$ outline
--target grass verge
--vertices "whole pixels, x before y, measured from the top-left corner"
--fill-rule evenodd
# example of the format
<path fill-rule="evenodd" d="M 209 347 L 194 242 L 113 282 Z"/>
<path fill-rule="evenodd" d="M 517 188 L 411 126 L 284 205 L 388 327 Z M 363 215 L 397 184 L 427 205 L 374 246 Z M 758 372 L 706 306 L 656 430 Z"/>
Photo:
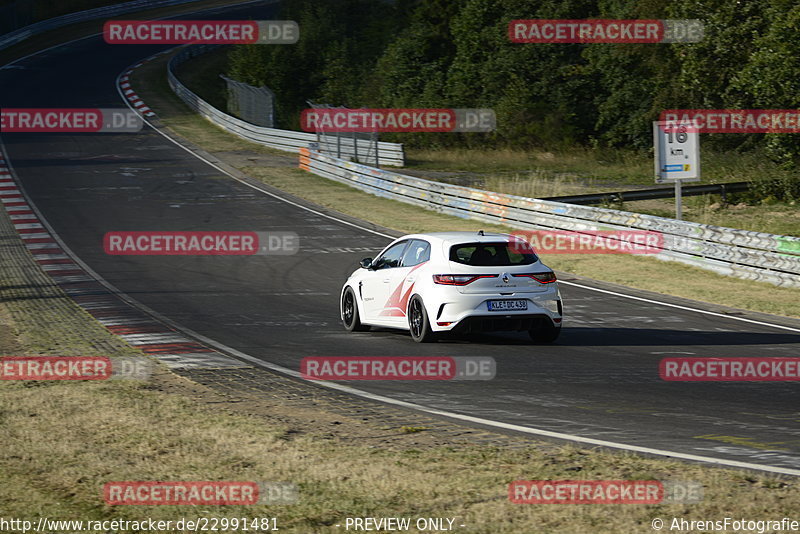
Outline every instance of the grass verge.
<path fill-rule="evenodd" d="M 800 488 L 797 481 L 630 455 L 534 443 L 528 448 L 513 450 L 474 446 L 432 447 L 412 441 L 425 434 L 423 427 L 410 426 L 389 437 L 389 447 L 364 446 L 365 440 L 341 440 L 320 426 L 321 410 L 309 410 L 301 437 L 289 431 L 281 416 L 251 414 L 249 404 L 214 393 L 160 368 L 149 382 L 68 382 L 46 383 L 0 381 L 0 423 L 4 432 L 0 455 L 0 510 L 7 516 L 35 521 L 39 517 L 82 520 L 218 517 L 276 517 L 281 531 L 303 533 L 342 532 L 335 525 L 347 517 L 450 517 L 467 526 L 458 530 L 477 533 L 524 532 L 625 532 L 648 530 L 653 517 L 700 519 L 727 517 L 776 518 L 800 514 Z M 3 253 L 0 257 L 0 354 L 81 354 L 128 355 L 132 350 L 98 325 L 45 277 L 14 233 L 5 212 L 0 212 Z M 705 487 L 705 500 L 693 505 L 513 506 L 506 498 L 507 483 L 517 479 L 578 479 L 670 479 L 698 481 Z M 115 480 L 227 480 L 290 481 L 300 486 L 299 504 L 269 507 L 107 506 L 102 502 L 102 484 Z M 279 169 L 269 178 L 316 194 L 332 193 L 324 201 L 339 205 L 351 190 L 295 170 Z M 396 203 L 360 205 L 349 195 L 348 202 L 360 215 L 395 216 L 408 212 L 401 224 L 457 224 L 459 219 L 424 219 L 437 215 Z M 203 131 L 207 139 L 233 151 L 240 145 L 183 111 L 176 114 L 184 132 Z M 372 427 L 371 434 L 386 434 L 386 428 Z"/>
<path fill-rule="evenodd" d="M 652 178 L 652 154 L 620 150 L 598 151 L 576 148 L 568 151 L 552 152 L 429 150 L 408 150 L 408 166 L 415 175 L 430 173 L 437 179 L 504 193 L 536 198 L 622 191 L 632 189 L 659 187 Z M 747 194 L 732 194 L 730 204 L 717 195 L 684 197 L 683 219 L 692 222 L 784 235 L 800 236 L 800 212 L 795 201 L 781 201 L 771 197 L 757 203 L 745 203 Z M 782 168 L 771 162 L 762 154 L 720 154 L 709 152 L 703 154 L 703 179 L 696 184 L 745 181 L 753 175 L 765 179 L 800 180 L 799 172 Z M 612 208 L 673 218 L 674 214 L 674 198 L 631 202 L 606 206 Z"/>
<path fill-rule="evenodd" d="M 800 318 L 800 302 L 797 289 L 781 288 L 765 283 L 756 283 L 719 275 L 698 268 L 641 256 L 621 255 L 548 255 L 542 257 L 546 264 L 557 270 L 649 291 L 753 311 Z M 511 231 L 510 228 L 471 221 L 426 210 L 395 201 L 380 198 L 291 167 L 254 166 L 240 160 L 230 162 L 247 174 L 279 189 L 337 211 L 405 232 L 418 232 L 485 229 L 495 231 Z M 191 112 L 170 90 L 165 81 L 163 62 L 155 60 L 135 72 L 134 80 L 140 95 L 154 109 L 165 124 L 179 134 L 223 159 L 233 148 L 259 154 L 276 153 L 231 135 Z"/>
<path fill-rule="evenodd" d="M 800 514 L 800 485 L 797 480 L 704 467 L 676 462 L 531 441 L 525 448 L 511 449 L 471 445 L 431 446 L 425 442 L 426 427 L 414 424 L 393 429 L 358 421 L 361 411 L 332 422 L 314 402 L 291 416 L 302 432 L 289 429 L 282 410 L 256 412 L 245 395 L 222 395 L 158 367 L 149 381 L 63 382 L 0 382 L 0 417 L 4 441 L 0 453 L 0 507 L 5 518 L 88 521 L 199 518 L 275 517 L 280 531 L 303 533 L 340 532 L 345 517 L 452 517 L 463 533 L 569 532 L 628 532 L 648 526 L 654 517 L 723 518 L 736 509 L 737 517 L 770 518 Z M 128 355 L 132 350 L 98 325 L 44 277 L 11 229 L 6 213 L 0 212 L 8 253 L 0 259 L 0 354 L 85 354 Z M 520 479 L 690 480 L 703 485 L 705 498 L 698 504 L 559 506 L 514 505 L 507 500 L 507 484 Z M 221 480 L 295 483 L 299 489 L 299 503 L 279 506 L 108 506 L 101 497 L 105 482 L 122 481 L 159 481 Z M 347 440 L 347 428 L 359 426 L 362 438 Z M 369 445 L 379 435 L 384 446 Z M 40 335 L 48 327 L 54 334 Z"/>
<path fill-rule="evenodd" d="M 743 202 L 727 203 L 717 194 L 683 198 L 683 219 L 704 224 L 791 236 L 800 236 L 800 210 L 795 202 L 765 202 L 759 205 L 749 205 Z M 627 202 L 620 209 L 670 218 L 675 217 L 674 199 L 662 199 L 645 201 Z"/>
<path fill-rule="evenodd" d="M 0 506 L 17 517 L 34 519 L 41 515 L 62 519 L 177 519 L 181 517 L 275 517 L 282 532 L 338 532 L 336 525 L 348 517 L 450 517 L 467 526 L 460 532 L 629 532 L 649 525 L 653 517 L 721 518 L 736 510 L 737 517 L 762 518 L 791 516 L 799 511 L 800 489 L 795 482 L 621 454 L 611 454 L 565 446 L 546 452 L 532 447 L 518 452 L 484 447 L 377 449 L 327 440 L 318 434 L 291 439 L 276 422 L 202 407 L 185 394 L 154 391 L 145 386 L 112 384 L 66 383 L 41 385 L 5 384 L 0 387 L 5 434 L 0 460 Z M 690 480 L 704 484 L 705 499 L 699 504 L 560 506 L 512 505 L 507 498 L 507 484 L 518 479 L 575 479 Z M 290 481 L 299 486 L 300 502 L 282 506 L 106 506 L 101 499 L 103 483 L 121 480 L 197 480 Z"/>
<path fill-rule="evenodd" d="M 622 149 L 593 149 L 576 147 L 568 150 L 554 151 L 528 151 L 501 149 L 492 150 L 460 149 L 428 149 L 408 148 L 407 153 L 407 167 L 414 169 L 425 169 L 437 171 L 469 171 L 485 173 L 536 172 L 541 176 L 554 177 L 566 175 L 580 179 L 582 183 L 594 184 L 633 185 L 654 187 L 652 151 L 637 151 Z M 716 183 L 745 181 L 754 176 L 776 178 L 800 178 L 798 171 L 783 168 L 758 151 L 738 153 L 733 158 L 729 152 L 722 153 L 709 150 L 703 152 L 702 183 Z"/>
<path fill-rule="evenodd" d="M 466 185 L 497 192 L 536 198 L 607 192 L 655 187 L 652 168 L 652 154 L 648 151 L 637 151 L 622 149 L 593 149 L 577 147 L 568 150 L 552 151 L 539 150 L 527 151 L 503 149 L 484 150 L 407 148 L 407 172 L 435 180 Z M 795 201 L 781 201 L 771 196 L 762 202 L 745 204 L 748 194 L 733 194 L 731 204 L 726 203 L 717 195 L 684 198 L 684 220 L 706 224 L 784 235 L 800 236 L 800 214 Z M 786 183 L 800 180 L 800 171 L 783 168 L 758 151 L 731 154 L 709 150 L 703 152 L 703 177 L 698 184 L 743 181 L 755 176 L 761 181 L 776 180 Z M 219 77 L 227 68 L 228 47 L 224 47 L 177 67 L 179 75 L 185 84 L 208 102 L 220 109 L 225 109 L 225 85 Z M 630 202 L 605 207 L 674 218 L 674 199 L 652 201 Z M 182 119 L 174 117 L 173 129 L 188 125 Z M 202 128 L 193 128 L 193 136 L 203 135 Z M 169 88 L 162 83 L 160 89 Z"/>
<path fill-rule="evenodd" d="M 567 150 L 553 151 L 537 150 L 527 151 L 503 149 L 483 150 L 406 148 L 406 171 L 446 182 L 460 183 L 493 191 L 535 198 L 659 187 L 654 183 L 651 152 L 620 149 L 593 149 L 577 147 Z M 684 219 L 702 223 L 786 235 L 800 235 L 800 213 L 795 202 L 780 202 L 773 198 L 757 205 L 744 205 L 741 196 L 729 205 L 717 195 L 684 198 Z M 785 181 L 800 180 L 800 171 L 783 168 L 758 151 L 732 154 L 708 150 L 703 153 L 703 175 L 700 183 L 720 183 L 746 180 L 754 176 Z M 225 109 L 225 85 L 218 76 L 227 70 L 228 47 L 224 47 L 180 66 L 177 71 L 183 82 L 204 99 L 219 109 Z M 670 217 L 674 215 L 674 199 L 656 201 L 630 202 L 615 208 Z"/>

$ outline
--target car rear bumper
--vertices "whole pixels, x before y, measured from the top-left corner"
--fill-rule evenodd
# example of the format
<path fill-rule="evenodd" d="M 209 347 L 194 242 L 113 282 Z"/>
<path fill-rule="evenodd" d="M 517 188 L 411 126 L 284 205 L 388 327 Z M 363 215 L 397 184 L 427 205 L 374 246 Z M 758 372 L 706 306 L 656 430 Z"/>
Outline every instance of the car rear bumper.
<path fill-rule="evenodd" d="M 470 316 L 460 321 L 451 328 L 451 332 L 462 334 L 478 332 L 519 331 L 527 331 L 554 324 L 551 317 L 545 313 L 529 315 L 479 316 Z M 559 322 L 556 326 L 561 326 Z"/>
<path fill-rule="evenodd" d="M 467 295 L 461 294 L 455 299 L 443 299 L 437 302 L 425 302 L 432 329 L 436 331 L 455 331 L 466 332 L 489 331 L 518 331 L 529 330 L 542 324 L 543 319 L 556 326 L 560 326 L 562 314 L 561 299 L 557 287 L 545 292 L 529 293 L 519 293 L 511 295 Z M 527 300 L 527 310 L 489 311 L 488 306 L 489 300 Z"/>

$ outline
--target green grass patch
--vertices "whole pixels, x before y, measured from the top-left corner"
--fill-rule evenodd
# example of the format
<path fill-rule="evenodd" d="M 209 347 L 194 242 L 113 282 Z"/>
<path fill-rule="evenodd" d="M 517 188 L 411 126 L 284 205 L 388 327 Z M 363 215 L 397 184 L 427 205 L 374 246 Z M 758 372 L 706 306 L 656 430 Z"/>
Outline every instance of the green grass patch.
<path fill-rule="evenodd" d="M 757 205 L 751 205 L 744 203 L 725 203 L 719 195 L 704 195 L 683 198 L 683 219 L 703 224 L 761 232 L 779 235 L 800 237 L 800 211 L 796 202 L 767 202 Z M 675 218 L 674 199 L 661 199 L 644 201 L 626 202 L 622 206 L 625 210 L 671 218 Z"/>
<path fill-rule="evenodd" d="M 584 185 L 600 187 L 611 184 L 657 187 L 654 180 L 652 151 L 637 151 L 622 149 L 593 149 L 577 147 L 566 150 L 556 151 L 526 151 L 503 149 L 481 150 L 457 149 L 408 149 L 406 161 L 409 168 L 422 170 L 475 172 L 487 174 L 517 172 L 523 177 L 529 174 L 539 178 L 575 177 Z M 754 180 L 781 179 L 800 180 L 800 171 L 787 169 L 769 160 L 762 152 L 724 153 L 708 150 L 702 152 L 702 166 L 701 183 L 719 183 Z"/>
<path fill-rule="evenodd" d="M 226 73 L 229 47 L 222 47 L 207 53 L 190 59 L 178 66 L 176 72 L 178 79 L 204 100 L 221 111 L 227 111 L 227 84 L 219 75 Z"/>

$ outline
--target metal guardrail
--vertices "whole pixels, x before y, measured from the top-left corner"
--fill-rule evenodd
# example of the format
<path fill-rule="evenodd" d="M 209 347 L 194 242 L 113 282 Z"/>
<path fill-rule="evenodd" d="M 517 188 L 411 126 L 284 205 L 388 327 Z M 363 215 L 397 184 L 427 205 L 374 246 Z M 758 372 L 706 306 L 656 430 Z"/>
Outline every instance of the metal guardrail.
<path fill-rule="evenodd" d="M 186 87 L 177 79 L 174 70 L 177 65 L 193 57 L 206 53 L 220 45 L 190 45 L 171 58 L 168 64 L 167 74 L 169 84 L 175 94 L 191 108 L 218 126 L 242 138 L 276 149 L 296 153 L 299 149 L 317 141 L 317 135 L 313 133 L 285 130 L 256 126 L 219 110 L 202 99 Z M 379 165 L 404 166 L 404 152 L 403 145 L 398 143 L 378 142 Z M 370 141 L 365 139 L 355 149 L 365 154 L 370 147 Z M 355 157 L 356 151 L 351 153 L 343 152 L 344 157 Z"/>
<path fill-rule="evenodd" d="M 495 193 L 392 173 L 324 155 L 304 147 L 316 140 L 316 134 L 257 127 L 219 111 L 182 85 L 174 75 L 173 69 L 179 62 L 209 50 L 202 46 L 190 46 L 170 60 L 168 68 L 169 83 L 174 92 L 193 109 L 216 124 L 241 137 L 281 150 L 301 152 L 300 166 L 314 173 L 377 195 L 422 206 L 429 209 L 462 217 L 504 224 L 515 228 L 584 231 L 636 229 L 661 232 L 664 236 L 664 250 L 655 257 L 698 266 L 721 274 L 788 287 L 800 287 L 800 238 L 725 228 L 620 211 Z M 0 36 L 0 51 L 36 34 L 70 24 L 147 8 L 188 3 L 197 0 L 136 0 L 131 2 L 69 14 L 39 22 Z M 403 166 L 404 161 L 402 144 L 380 143 L 380 160 L 382 164 Z"/>
<path fill-rule="evenodd" d="M 800 238 L 733 229 L 616 210 L 521 197 L 431 181 L 373 168 L 324 155 L 315 150 L 300 149 L 300 167 L 316 174 L 379 196 L 413 204 L 442 213 L 500 224 L 523 230 L 566 230 L 580 233 L 602 230 L 646 230 L 663 234 L 663 251 L 655 255 L 659 259 L 690 264 L 725 275 L 787 287 L 800 287 Z"/>
<path fill-rule="evenodd" d="M 633 201 L 654 199 L 671 198 L 675 197 L 675 187 L 656 188 L 619 192 L 612 192 L 581 195 L 550 197 L 543 197 L 542 200 L 548 200 L 573 204 L 589 205 L 616 202 Z M 693 196 L 705 194 L 721 194 L 725 202 L 727 193 L 747 191 L 750 187 L 750 182 L 736 182 L 720 184 L 707 184 L 695 186 L 682 186 L 682 196 Z"/>
<path fill-rule="evenodd" d="M 23 27 L 0 36 L 0 50 L 10 47 L 34 35 L 71 24 L 101 18 L 118 15 L 139 10 L 159 7 L 177 5 L 198 1 L 199 0 L 136 0 L 129 2 L 72 13 L 48 19 Z"/>

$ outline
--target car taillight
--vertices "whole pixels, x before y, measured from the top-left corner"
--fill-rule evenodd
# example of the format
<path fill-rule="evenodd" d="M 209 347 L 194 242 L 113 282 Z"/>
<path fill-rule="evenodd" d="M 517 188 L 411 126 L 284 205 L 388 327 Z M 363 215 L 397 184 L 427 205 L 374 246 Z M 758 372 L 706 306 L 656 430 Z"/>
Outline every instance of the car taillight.
<path fill-rule="evenodd" d="M 437 274 L 433 276 L 433 281 L 437 284 L 462 286 L 467 285 L 481 278 L 494 278 L 499 275 L 493 274 L 467 275 L 445 274 Z"/>
<path fill-rule="evenodd" d="M 514 277 L 528 277 L 533 279 L 543 284 L 552 283 L 556 281 L 556 275 L 552 272 L 544 272 L 540 273 L 533 273 L 517 274 L 513 274 Z"/>

